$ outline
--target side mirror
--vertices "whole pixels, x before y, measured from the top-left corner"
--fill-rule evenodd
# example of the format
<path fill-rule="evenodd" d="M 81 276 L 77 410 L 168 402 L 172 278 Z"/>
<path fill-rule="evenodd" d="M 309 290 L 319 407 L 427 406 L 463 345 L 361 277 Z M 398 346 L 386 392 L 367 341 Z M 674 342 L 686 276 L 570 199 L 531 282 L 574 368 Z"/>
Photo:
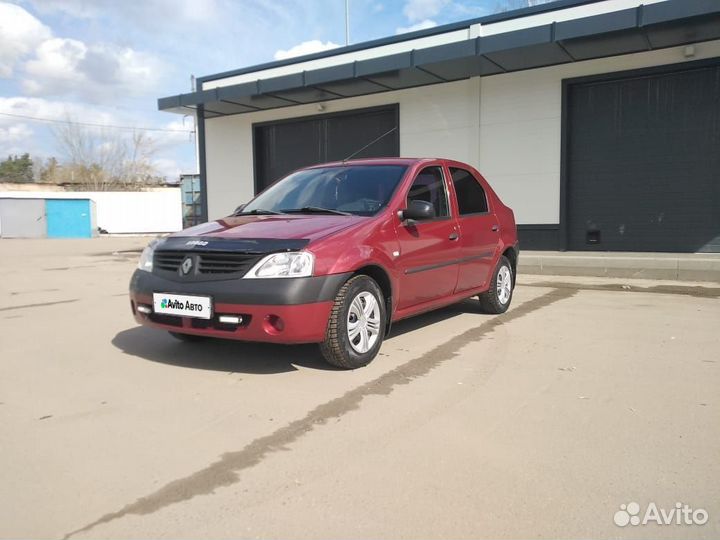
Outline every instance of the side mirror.
<path fill-rule="evenodd" d="M 431 219 L 435 217 L 435 210 L 433 205 L 427 201 L 419 200 L 413 200 L 406 209 L 400 211 L 400 218 L 404 221 L 408 220 L 415 221 L 419 221 Z"/>

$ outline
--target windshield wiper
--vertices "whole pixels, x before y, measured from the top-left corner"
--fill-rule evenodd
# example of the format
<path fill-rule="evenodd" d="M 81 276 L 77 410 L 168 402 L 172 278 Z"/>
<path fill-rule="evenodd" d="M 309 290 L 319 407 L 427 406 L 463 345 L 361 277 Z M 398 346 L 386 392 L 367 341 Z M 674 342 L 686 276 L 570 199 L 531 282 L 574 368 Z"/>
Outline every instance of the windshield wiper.
<path fill-rule="evenodd" d="M 284 213 L 284 212 L 262 209 L 255 209 L 248 211 L 243 211 L 235 212 L 232 216 L 251 215 L 279 215 Z"/>
<path fill-rule="evenodd" d="M 305 206 L 305 207 L 293 209 L 283 209 L 282 212 L 287 213 L 319 213 L 339 215 L 349 216 L 353 214 L 337 210 L 314 206 Z"/>

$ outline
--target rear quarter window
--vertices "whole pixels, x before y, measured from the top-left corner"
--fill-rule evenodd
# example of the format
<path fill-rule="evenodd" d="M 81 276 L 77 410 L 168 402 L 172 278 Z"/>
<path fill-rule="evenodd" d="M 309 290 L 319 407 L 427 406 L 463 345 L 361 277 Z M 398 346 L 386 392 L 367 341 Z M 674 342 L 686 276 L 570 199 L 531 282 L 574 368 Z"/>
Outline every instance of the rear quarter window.
<path fill-rule="evenodd" d="M 485 191 L 477 179 L 467 170 L 456 168 L 450 168 L 453 183 L 457 198 L 459 213 L 461 215 L 479 214 L 488 212 L 488 205 Z"/>

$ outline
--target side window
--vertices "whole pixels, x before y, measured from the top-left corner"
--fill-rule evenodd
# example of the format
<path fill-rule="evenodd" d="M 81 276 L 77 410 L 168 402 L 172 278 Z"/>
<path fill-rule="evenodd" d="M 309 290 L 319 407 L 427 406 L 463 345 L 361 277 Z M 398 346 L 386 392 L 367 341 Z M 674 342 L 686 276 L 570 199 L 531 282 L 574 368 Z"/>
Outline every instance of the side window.
<path fill-rule="evenodd" d="M 457 198 L 460 215 L 465 215 L 479 213 L 484 213 L 488 211 L 487 199 L 483 187 L 475 178 L 471 173 L 463 169 L 455 168 L 450 168 L 450 170 Z"/>
<path fill-rule="evenodd" d="M 447 193 L 445 181 L 440 167 L 432 166 L 421 170 L 416 177 L 408 193 L 407 204 L 414 200 L 421 200 L 431 203 L 434 207 L 436 217 L 449 217 Z"/>

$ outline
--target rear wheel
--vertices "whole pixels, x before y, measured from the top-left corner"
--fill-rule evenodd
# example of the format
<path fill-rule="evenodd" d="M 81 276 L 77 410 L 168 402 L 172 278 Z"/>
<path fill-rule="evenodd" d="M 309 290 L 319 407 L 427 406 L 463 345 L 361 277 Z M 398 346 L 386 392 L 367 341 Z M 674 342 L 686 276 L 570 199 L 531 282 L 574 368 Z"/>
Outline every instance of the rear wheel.
<path fill-rule="evenodd" d="M 479 295 L 481 307 L 484 312 L 492 314 L 500 314 L 505 312 L 509 307 L 512 299 L 514 280 L 511 264 L 505 256 L 501 256 L 491 280 L 489 289 L 485 292 Z"/>
<path fill-rule="evenodd" d="M 368 364 L 375 358 L 383 341 L 386 319 L 385 302 L 380 288 L 372 278 L 364 275 L 359 275 L 351 278 L 342 286 L 334 302 L 329 321 L 325 340 L 319 346 L 326 361 L 335 366 L 347 369 L 359 368 Z"/>
<path fill-rule="evenodd" d="M 186 334 L 177 332 L 169 331 L 170 335 L 179 340 L 185 342 L 196 342 L 201 341 L 207 338 L 204 336 L 190 334 Z"/>

